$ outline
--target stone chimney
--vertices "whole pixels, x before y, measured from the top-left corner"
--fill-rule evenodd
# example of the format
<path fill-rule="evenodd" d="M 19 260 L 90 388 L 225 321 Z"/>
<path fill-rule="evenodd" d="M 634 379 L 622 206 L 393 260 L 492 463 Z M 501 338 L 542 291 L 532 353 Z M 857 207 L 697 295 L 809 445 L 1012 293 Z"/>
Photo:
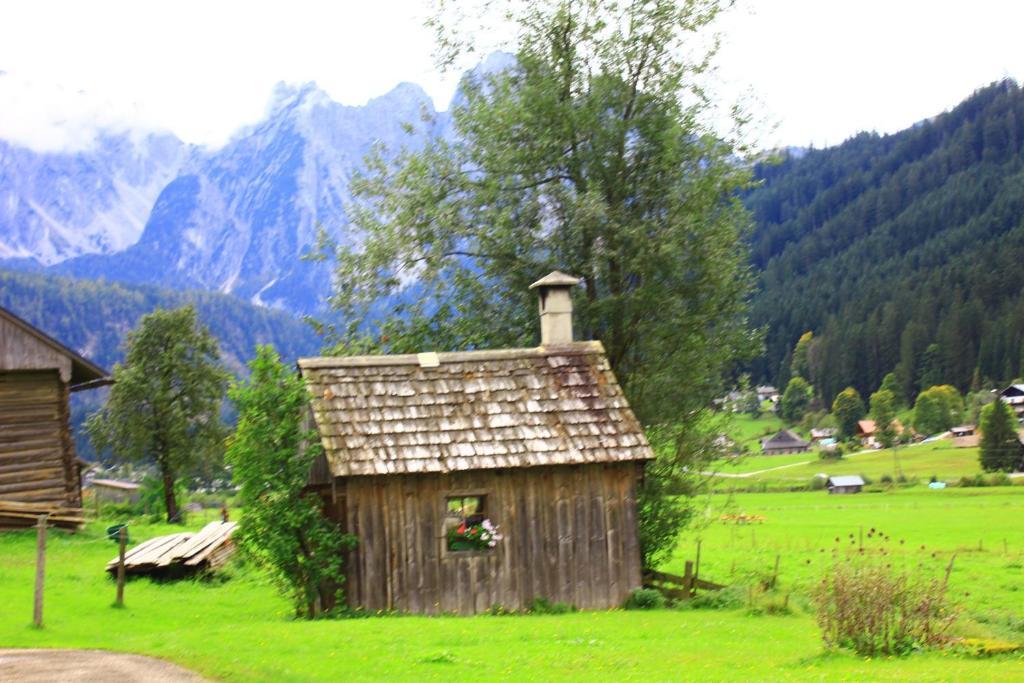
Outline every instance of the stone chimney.
<path fill-rule="evenodd" d="M 579 283 L 580 279 L 555 271 L 530 285 L 530 289 L 536 289 L 538 293 L 541 328 L 541 346 L 573 343 L 571 288 Z"/>

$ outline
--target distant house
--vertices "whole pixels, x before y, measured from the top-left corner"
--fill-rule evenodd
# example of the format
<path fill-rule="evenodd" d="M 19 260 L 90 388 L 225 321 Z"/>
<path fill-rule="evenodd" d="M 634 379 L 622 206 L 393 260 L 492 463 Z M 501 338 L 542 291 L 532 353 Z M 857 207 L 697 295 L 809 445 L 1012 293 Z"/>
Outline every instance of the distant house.
<path fill-rule="evenodd" d="M 860 420 L 857 424 L 857 437 L 863 442 L 865 439 L 869 439 L 875 436 L 876 430 L 876 425 L 874 420 Z"/>
<path fill-rule="evenodd" d="M 828 478 L 827 487 L 829 494 L 849 494 L 860 493 L 865 483 L 861 476 L 855 475 L 849 475 L 845 476 L 833 476 Z"/>
<path fill-rule="evenodd" d="M 763 401 L 767 400 L 774 403 L 778 401 L 780 397 L 778 390 L 774 386 L 768 385 L 764 385 L 756 387 L 756 391 L 759 401 Z"/>
<path fill-rule="evenodd" d="M 713 404 L 717 407 L 722 410 L 734 412 L 740 412 L 743 408 L 743 404 L 744 394 L 736 390 L 728 392 L 725 396 L 713 400 Z"/>
<path fill-rule="evenodd" d="M 1018 421 L 1024 422 L 1024 384 L 1012 384 L 1000 392 L 1000 399 L 1012 407 L 1017 417 Z"/>
<path fill-rule="evenodd" d="M 140 498 L 141 488 L 140 484 L 134 482 L 108 479 L 94 479 L 87 485 L 93 492 L 95 504 L 99 506 L 107 503 L 137 503 Z"/>
<path fill-rule="evenodd" d="M 950 429 L 951 435 L 955 438 L 969 437 L 975 435 L 976 429 L 974 425 L 960 425 Z"/>
<path fill-rule="evenodd" d="M 856 435 L 864 447 L 880 448 L 882 444 L 877 440 L 878 430 L 874 420 L 859 420 Z M 899 420 L 893 420 L 891 424 L 894 432 L 897 435 L 904 434 L 905 428 Z"/>
<path fill-rule="evenodd" d="M 810 448 L 810 444 L 791 431 L 783 429 L 770 438 L 762 440 L 761 444 L 764 455 L 778 455 L 783 454 L 808 452 Z"/>
<path fill-rule="evenodd" d="M 817 443 L 827 439 L 834 439 L 837 433 L 836 428 L 821 428 L 817 429 L 812 429 L 810 433 L 811 443 Z"/>

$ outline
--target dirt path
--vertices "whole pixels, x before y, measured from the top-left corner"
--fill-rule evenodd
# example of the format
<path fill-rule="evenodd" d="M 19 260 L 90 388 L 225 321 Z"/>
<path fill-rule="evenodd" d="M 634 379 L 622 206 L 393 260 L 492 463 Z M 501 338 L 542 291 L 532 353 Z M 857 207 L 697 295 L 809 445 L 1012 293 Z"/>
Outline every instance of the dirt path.
<path fill-rule="evenodd" d="M 158 659 L 137 655 L 94 650 L 16 649 L 0 649 L 0 682 L 39 683 L 105 683 L 114 681 L 121 683 L 203 683 L 206 679 L 191 671 Z"/>

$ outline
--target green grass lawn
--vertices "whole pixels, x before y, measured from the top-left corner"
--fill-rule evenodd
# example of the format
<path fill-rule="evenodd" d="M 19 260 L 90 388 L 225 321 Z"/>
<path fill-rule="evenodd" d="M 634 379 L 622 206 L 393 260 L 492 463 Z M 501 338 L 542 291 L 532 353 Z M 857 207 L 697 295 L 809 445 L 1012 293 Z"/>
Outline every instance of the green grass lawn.
<path fill-rule="evenodd" d="M 1020 521 L 1024 516 L 1024 486 L 1004 487 L 931 490 L 924 487 L 853 495 L 830 495 L 823 491 L 816 492 L 713 495 L 702 519 L 702 528 L 687 531 L 667 571 L 682 572 L 684 560 L 695 560 L 697 539 L 701 541 L 701 576 L 720 583 L 745 583 L 772 575 L 776 556 L 780 557 L 779 592 L 792 592 L 798 602 L 836 559 L 844 561 L 860 547 L 861 533 L 868 553 L 884 547 L 892 561 L 940 577 L 954 553 L 956 557 L 950 579 L 950 593 L 963 608 L 971 632 L 988 633 L 1024 641 L 1024 533 Z M 722 513 L 739 513 L 764 516 L 764 523 L 742 524 L 721 521 Z M 879 532 L 889 538 L 889 542 L 879 541 Z"/>
<path fill-rule="evenodd" d="M 587 612 L 555 616 L 389 617 L 313 622 L 295 621 L 262 572 L 234 566 L 222 580 L 160 583 L 138 578 L 127 585 L 125 609 L 113 609 L 114 585 L 102 570 L 116 546 L 102 538 L 102 524 L 94 523 L 77 536 L 51 531 L 48 553 L 45 629 L 31 628 L 34 533 L 0 533 L 0 647 L 86 647 L 144 653 L 168 659 L 218 679 L 270 681 L 381 679 L 414 680 L 454 679 L 739 680 L 809 680 L 834 679 L 1020 680 L 1024 675 L 1024 659 L 1017 654 L 982 660 L 932 652 L 894 660 L 869 661 L 847 654 L 824 655 L 814 622 L 799 595 L 825 567 L 836 537 L 857 532 L 860 526 L 878 526 L 910 548 L 925 544 L 926 551 L 906 551 L 905 561 L 924 561 L 930 569 L 943 566 L 952 552 L 958 552 L 952 583 L 968 611 L 965 633 L 1021 640 L 1010 620 L 1024 616 L 1024 536 L 1019 527 L 1024 511 L 1024 488 L 899 492 L 830 497 L 823 493 L 714 496 L 702 532 L 702 575 L 713 580 L 742 582 L 771 568 L 776 554 L 782 554 L 779 595 L 793 591 L 794 615 L 750 616 L 744 609 Z M 715 521 L 724 509 L 765 515 L 764 524 L 740 528 Z M 688 532 L 668 569 L 681 571 L 683 559 L 693 556 L 696 535 Z M 169 527 L 139 525 L 131 529 L 135 541 L 169 531 Z"/>
<path fill-rule="evenodd" d="M 760 453 L 760 439 L 774 434 L 784 426 L 780 418 L 767 411 L 756 418 L 740 413 L 729 414 L 729 422 L 726 430 L 730 437 L 741 447 L 745 447 L 752 453 Z"/>
<path fill-rule="evenodd" d="M 740 458 L 734 461 L 725 460 L 714 463 L 714 471 L 726 474 L 758 473 L 748 478 L 737 479 L 729 478 L 720 483 L 726 486 L 748 486 L 751 482 L 762 481 L 781 483 L 804 484 L 817 474 L 835 475 L 856 474 L 864 475 L 875 481 L 886 475 L 896 478 L 899 470 L 908 478 L 916 478 L 927 481 L 934 474 L 939 480 L 953 482 L 964 476 L 978 474 L 980 470 L 977 447 L 963 448 L 953 446 L 949 439 L 930 443 L 899 447 L 894 458 L 893 450 L 880 450 L 851 454 L 839 460 L 820 460 L 814 450 L 808 453 L 773 456 L 753 455 Z M 788 467 L 782 466 L 808 462 L 804 465 Z"/>

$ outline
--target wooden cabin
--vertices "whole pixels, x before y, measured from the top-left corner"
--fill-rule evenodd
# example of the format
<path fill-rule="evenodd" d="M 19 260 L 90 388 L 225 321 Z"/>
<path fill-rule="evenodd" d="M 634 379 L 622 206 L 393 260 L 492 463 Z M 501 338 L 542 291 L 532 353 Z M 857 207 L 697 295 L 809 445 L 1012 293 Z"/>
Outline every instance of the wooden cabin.
<path fill-rule="evenodd" d="M 852 494 L 861 493 L 865 482 L 859 475 L 849 475 L 845 476 L 833 476 L 828 478 L 827 483 L 827 489 L 829 494 Z"/>
<path fill-rule="evenodd" d="M 5 309 L 0 308 L 0 529 L 32 525 L 34 521 L 31 510 L 41 505 L 55 509 L 81 507 L 81 480 L 80 463 L 76 457 L 69 421 L 69 396 L 71 392 L 106 383 L 107 372 Z"/>
<path fill-rule="evenodd" d="M 105 504 L 122 504 L 127 503 L 134 504 L 139 502 L 141 495 L 141 485 L 135 482 L 110 479 L 92 479 L 86 486 L 92 490 L 94 503 L 98 509 Z"/>
<path fill-rule="evenodd" d="M 509 609 L 526 609 L 537 597 L 591 610 L 618 607 L 642 581 L 635 491 L 645 465 L 654 455 L 613 374 L 600 342 L 573 342 L 569 290 L 578 280 L 556 272 L 532 285 L 540 294 L 542 345 L 537 348 L 299 360 L 299 369 L 308 382 L 312 420 L 326 453 L 310 478 L 325 498 L 330 515 L 359 540 L 347 559 L 345 592 L 351 607 L 418 613 L 479 613 L 497 604 Z"/>
<path fill-rule="evenodd" d="M 810 449 L 810 444 L 790 430 L 782 429 L 770 438 L 764 439 L 761 443 L 763 455 L 776 455 L 808 452 Z"/>

